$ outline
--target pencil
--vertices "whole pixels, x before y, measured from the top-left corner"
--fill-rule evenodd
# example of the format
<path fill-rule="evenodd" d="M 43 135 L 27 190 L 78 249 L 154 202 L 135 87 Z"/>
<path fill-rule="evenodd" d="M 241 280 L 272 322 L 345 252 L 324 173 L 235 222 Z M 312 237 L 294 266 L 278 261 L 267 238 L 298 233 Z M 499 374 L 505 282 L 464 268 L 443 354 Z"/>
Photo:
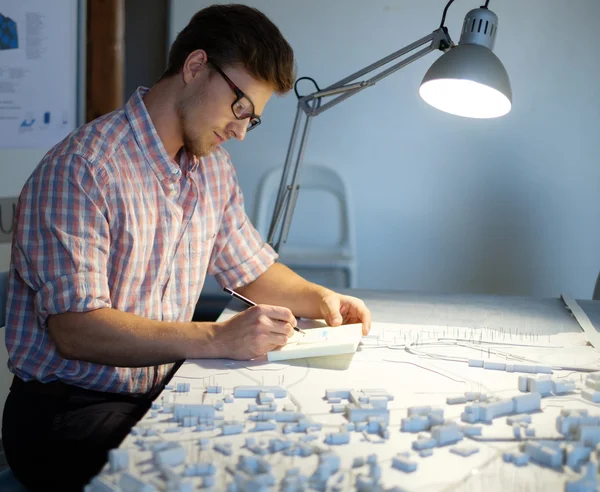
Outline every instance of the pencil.
<path fill-rule="evenodd" d="M 238 293 L 231 289 L 227 287 L 224 287 L 223 290 L 235 298 L 239 300 L 247 305 L 251 307 L 257 305 L 256 303 Z M 296 331 L 305 335 L 305 334 L 306 333 L 296 326 L 292 327 Z"/>

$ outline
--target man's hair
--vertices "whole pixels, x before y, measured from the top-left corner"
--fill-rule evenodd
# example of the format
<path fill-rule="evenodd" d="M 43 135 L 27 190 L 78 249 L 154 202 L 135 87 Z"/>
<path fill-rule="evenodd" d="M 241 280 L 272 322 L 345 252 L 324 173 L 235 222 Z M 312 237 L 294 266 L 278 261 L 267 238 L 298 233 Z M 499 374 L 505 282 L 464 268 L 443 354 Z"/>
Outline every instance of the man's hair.
<path fill-rule="evenodd" d="M 292 89 L 295 78 L 295 66 L 293 50 L 278 28 L 259 10 L 244 5 L 234 4 L 213 5 L 199 11 L 194 15 L 188 24 L 177 36 L 169 52 L 168 68 L 161 78 L 169 77 L 180 72 L 188 56 L 195 50 L 202 49 L 206 51 L 208 58 L 218 66 L 223 67 L 241 65 L 255 78 L 268 83 L 276 93 L 283 94 Z"/>

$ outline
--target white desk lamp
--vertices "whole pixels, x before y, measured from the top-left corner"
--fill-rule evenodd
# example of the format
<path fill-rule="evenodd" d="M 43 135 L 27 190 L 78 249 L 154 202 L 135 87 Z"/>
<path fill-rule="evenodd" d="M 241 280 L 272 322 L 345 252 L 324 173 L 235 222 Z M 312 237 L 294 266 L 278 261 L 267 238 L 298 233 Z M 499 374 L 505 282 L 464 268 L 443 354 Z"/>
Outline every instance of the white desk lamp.
<path fill-rule="evenodd" d="M 268 235 L 267 241 L 277 252 L 286 241 L 299 191 L 298 180 L 312 118 L 436 49 L 445 53 L 433 64 L 424 77 L 419 90 L 421 97 L 429 104 L 443 111 L 461 116 L 477 118 L 491 118 L 505 115 L 511 110 L 512 92 L 506 69 L 492 51 L 497 31 L 498 17 L 488 9 L 489 0 L 483 6 L 472 10 L 466 15 L 458 46 L 453 43 L 444 24 L 447 11 L 454 0 L 450 0 L 444 9 L 440 27 L 428 35 L 324 89 L 305 96 L 299 96 L 296 116 Z M 380 68 L 426 44 L 429 45 L 377 74 L 368 80 L 352 82 L 358 78 Z M 303 112 L 306 116 L 297 154 L 295 148 Z M 336 97 L 321 105 L 323 98 Z M 283 215 L 283 225 L 277 227 Z M 302 77 L 296 81 L 296 86 L 299 81 L 308 77 Z"/>

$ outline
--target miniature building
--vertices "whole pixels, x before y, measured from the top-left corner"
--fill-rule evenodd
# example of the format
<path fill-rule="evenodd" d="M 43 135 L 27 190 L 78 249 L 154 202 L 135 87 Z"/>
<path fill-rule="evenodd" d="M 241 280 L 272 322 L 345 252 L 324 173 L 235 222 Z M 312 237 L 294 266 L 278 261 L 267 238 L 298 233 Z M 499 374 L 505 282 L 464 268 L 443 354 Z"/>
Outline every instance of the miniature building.
<path fill-rule="evenodd" d="M 178 422 L 183 422 L 183 417 L 195 417 L 205 419 L 214 419 L 215 415 L 215 410 L 214 406 L 210 405 L 198 404 L 175 404 L 173 408 L 173 419 Z"/>
<path fill-rule="evenodd" d="M 436 426 L 431 429 L 431 437 L 436 440 L 437 446 L 443 446 L 455 443 L 463 439 L 463 435 L 459 428 L 456 424 L 448 424 L 440 426 Z"/>
<path fill-rule="evenodd" d="M 413 441 L 412 446 L 413 450 L 419 451 L 436 447 L 437 443 L 436 439 L 421 436 L 415 441 Z"/>
<path fill-rule="evenodd" d="M 154 488 L 153 486 L 138 478 L 128 472 L 125 472 L 120 475 L 119 484 L 120 490 L 124 492 L 154 492 Z"/>
<path fill-rule="evenodd" d="M 200 463 L 187 464 L 183 473 L 184 476 L 203 476 L 214 475 L 216 472 L 216 468 L 213 464 L 206 462 L 198 462 Z"/>
<path fill-rule="evenodd" d="M 485 403 L 476 403 L 465 408 L 465 412 L 461 413 L 461 420 L 470 423 L 474 423 L 482 421 L 489 423 L 495 418 L 516 413 L 525 413 L 539 411 L 541 407 L 541 395 L 538 393 L 526 393 L 528 394 L 518 396 L 508 399 Z"/>
<path fill-rule="evenodd" d="M 540 464 L 554 468 L 558 468 L 562 466 L 563 462 L 563 455 L 562 450 L 558 447 L 552 447 L 546 446 L 538 442 L 525 442 L 524 452 L 529 455 L 530 459 Z"/>
<path fill-rule="evenodd" d="M 589 492 L 598 490 L 598 478 L 597 473 L 598 464 L 590 462 L 588 463 L 582 476 L 578 479 L 567 481 L 565 488 L 565 492 Z"/>
<path fill-rule="evenodd" d="M 233 423 L 228 423 L 223 425 L 221 429 L 222 429 L 222 435 L 228 435 L 239 434 L 243 432 L 244 430 L 244 423 L 235 423 L 231 422 Z"/>
<path fill-rule="evenodd" d="M 592 450 L 590 447 L 587 447 L 580 443 L 574 444 L 567 444 L 565 447 L 566 465 L 572 469 L 578 471 L 581 465 L 588 462 L 590 458 Z"/>
<path fill-rule="evenodd" d="M 190 391 L 190 383 L 177 383 L 176 387 L 176 391 L 179 393 L 186 393 Z"/>
<path fill-rule="evenodd" d="M 287 390 L 283 388 L 276 386 L 238 386 L 234 388 L 234 398 L 257 398 L 261 392 L 271 393 L 276 398 L 284 398 L 287 394 Z"/>
<path fill-rule="evenodd" d="M 407 457 L 403 455 L 399 454 L 392 459 L 392 467 L 396 469 L 407 473 L 414 472 L 417 468 L 417 463 L 411 460 Z"/>
<path fill-rule="evenodd" d="M 156 466 L 159 467 L 163 465 L 174 466 L 180 465 L 184 463 L 186 459 L 186 452 L 183 447 L 175 443 L 168 443 L 168 447 L 161 449 L 157 449 L 153 451 L 153 460 Z"/>
<path fill-rule="evenodd" d="M 587 389 L 583 389 L 581 393 L 582 398 L 583 398 L 594 403 L 600 403 L 600 391 L 596 391 Z"/>
<path fill-rule="evenodd" d="M 129 452 L 124 449 L 111 449 L 108 454 L 109 468 L 112 473 L 128 470 L 129 466 Z"/>
<path fill-rule="evenodd" d="M 232 453 L 232 444 L 230 443 L 218 442 L 213 445 L 213 449 L 218 452 L 226 456 L 230 456 Z"/>
<path fill-rule="evenodd" d="M 458 447 L 451 448 L 450 451 L 451 453 L 456 454 L 463 457 L 468 457 L 478 452 L 479 452 L 479 448 L 478 448 L 474 446 L 456 446 Z"/>

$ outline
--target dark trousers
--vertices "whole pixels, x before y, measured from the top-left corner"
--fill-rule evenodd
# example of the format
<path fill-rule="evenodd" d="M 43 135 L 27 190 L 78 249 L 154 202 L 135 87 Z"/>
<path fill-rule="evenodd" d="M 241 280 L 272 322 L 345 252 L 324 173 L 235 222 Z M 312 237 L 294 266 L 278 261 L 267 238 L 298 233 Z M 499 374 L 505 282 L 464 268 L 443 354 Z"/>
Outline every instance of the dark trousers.
<path fill-rule="evenodd" d="M 34 381 L 26 383 L 15 377 L 4 408 L 2 427 L 2 439 L 8 464 L 17 478 L 31 491 L 79 491 L 100 471 L 107 460 L 109 450 L 117 447 L 149 408 L 153 398 L 161 391 L 156 391 L 151 395 L 138 397 L 85 390 L 57 381 L 45 384 Z"/>

